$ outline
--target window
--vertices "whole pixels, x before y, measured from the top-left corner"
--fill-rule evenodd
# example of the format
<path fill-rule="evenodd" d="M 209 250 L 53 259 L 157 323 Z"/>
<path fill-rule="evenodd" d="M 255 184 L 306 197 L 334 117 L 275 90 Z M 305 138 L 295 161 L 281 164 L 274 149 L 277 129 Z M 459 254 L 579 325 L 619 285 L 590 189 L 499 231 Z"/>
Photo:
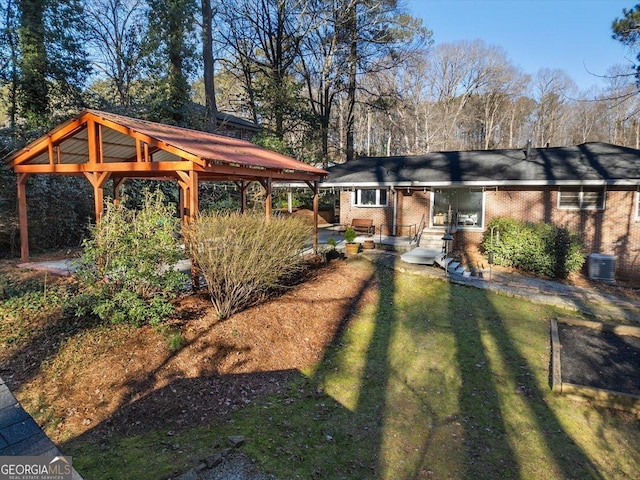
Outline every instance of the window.
<path fill-rule="evenodd" d="M 562 209 L 604 209 L 605 195 L 605 191 L 603 187 L 578 187 L 574 188 L 564 188 L 559 191 L 558 200 L 558 206 Z"/>
<path fill-rule="evenodd" d="M 359 189 L 355 191 L 355 197 L 354 206 L 380 207 L 388 206 L 388 198 L 386 189 Z"/>

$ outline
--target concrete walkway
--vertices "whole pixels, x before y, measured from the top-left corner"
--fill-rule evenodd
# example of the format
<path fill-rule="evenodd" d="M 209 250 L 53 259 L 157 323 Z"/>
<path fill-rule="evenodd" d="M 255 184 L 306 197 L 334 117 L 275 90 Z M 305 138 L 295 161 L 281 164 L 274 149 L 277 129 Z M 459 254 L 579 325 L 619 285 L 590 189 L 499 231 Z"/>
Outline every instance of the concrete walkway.
<path fill-rule="evenodd" d="M 556 306 L 573 311 L 579 311 L 603 321 L 612 320 L 618 321 L 623 320 L 640 323 L 640 302 L 630 299 L 600 291 L 596 288 L 580 287 L 506 271 L 486 269 L 482 271 L 482 277 L 465 277 L 461 275 L 447 274 L 441 267 L 412 264 L 401 261 L 398 255 L 391 255 L 385 251 L 386 261 L 398 271 L 403 272 L 446 279 L 453 283 L 492 291 L 515 297 L 523 298 L 536 303 Z M 367 251 L 367 255 L 373 254 Z"/>

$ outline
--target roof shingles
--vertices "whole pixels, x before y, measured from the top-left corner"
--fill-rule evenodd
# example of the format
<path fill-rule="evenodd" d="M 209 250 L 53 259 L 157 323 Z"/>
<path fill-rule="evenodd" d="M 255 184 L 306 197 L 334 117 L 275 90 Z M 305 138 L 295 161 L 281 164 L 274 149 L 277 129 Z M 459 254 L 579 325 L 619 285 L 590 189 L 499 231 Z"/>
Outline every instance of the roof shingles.
<path fill-rule="evenodd" d="M 513 149 L 449 152 L 436 152 L 414 156 L 378 157 L 362 157 L 350 162 L 330 167 L 327 179 L 323 182 L 323 186 L 370 185 L 448 185 L 534 184 L 591 183 L 640 183 L 640 150 L 603 143 L 586 143 L 579 146 L 532 149 L 528 156 L 522 149 Z"/>

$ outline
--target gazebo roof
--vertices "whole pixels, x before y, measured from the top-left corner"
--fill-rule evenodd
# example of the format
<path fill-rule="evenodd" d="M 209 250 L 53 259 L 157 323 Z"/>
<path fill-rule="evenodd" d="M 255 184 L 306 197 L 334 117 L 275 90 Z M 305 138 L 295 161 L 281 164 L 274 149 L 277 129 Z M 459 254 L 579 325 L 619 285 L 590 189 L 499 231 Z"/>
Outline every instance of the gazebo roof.
<path fill-rule="evenodd" d="M 176 177 L 176 172 L 197 171 L 201 180 L 260 180 L 264 179 L 316 181 L 327 175 L 326 171 L 245 141 L 220 135 L 142 120 L 95 110 L 84 110 L 80 114 L 55 128 L 46 135 L 8 156 L 6 162 L 18 173 L 81 174 L 88 172 L 109 172 L 112 177 L 136 177 L 149 178 Z"/>

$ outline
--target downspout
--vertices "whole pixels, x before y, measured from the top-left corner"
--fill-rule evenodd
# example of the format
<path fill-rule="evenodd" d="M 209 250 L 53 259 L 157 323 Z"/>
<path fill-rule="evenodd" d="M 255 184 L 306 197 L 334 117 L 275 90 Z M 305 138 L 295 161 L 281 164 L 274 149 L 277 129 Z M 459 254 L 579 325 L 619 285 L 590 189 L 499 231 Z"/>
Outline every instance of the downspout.
<path fill-rule="evenodd" d="M 392 227 L 392 236 L 396 237 L 397 217 L 397 193 L 396 189 L 392 186 L 389 188 L 393 195 L 393 206 Z"/>

